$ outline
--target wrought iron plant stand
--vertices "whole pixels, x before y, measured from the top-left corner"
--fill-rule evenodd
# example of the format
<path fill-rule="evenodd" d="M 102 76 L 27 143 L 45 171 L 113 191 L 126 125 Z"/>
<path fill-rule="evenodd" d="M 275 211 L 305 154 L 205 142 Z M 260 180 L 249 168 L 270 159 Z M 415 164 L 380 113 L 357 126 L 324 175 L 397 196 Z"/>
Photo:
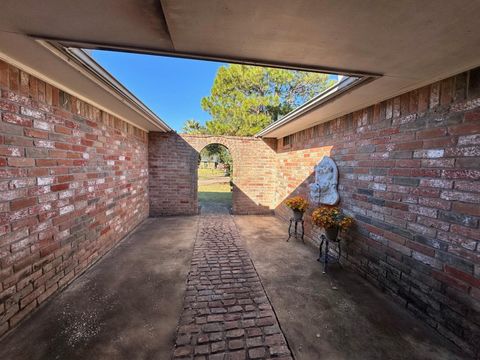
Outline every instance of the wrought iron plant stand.
<path fill-rule="evenodd" d="M 293 235 L 297 240 L 299 235 L 301 239 L 304 244 L 304 220 L 302 219 L 298 219 L 290 218 L 289 228 L 288 231 L 288 235 L 289 235 L 286 241 L 288 242 L 292 236 Z M 301 226 L 301 232 L 298 234 L 297 230 L 298 226 L 299 223 Z M 294 225 L 294 229 L 292 232 L 292 225 Z"/>
<path fill-rule="evenodd" d="M 339 263 L 341 256 L 341 251 L 340 240 L 338 237 L 338 233 L 339 231 L 337 227 L 332 229 L 326 229 L 325 234 L 321 234 L 320 238 L 321 240 L 319 247 L 319 257 L 316 261 L 323 262 L 323 273 L 326 274 L 327 270 L 328 263 Z M 329 253 L 329 242 L 333 242 L 338 244 L 338 256 L 334 256 Z M 325 252 L 322 251 L 325 244 Z"/>
<path fill-rule="evenodd" d="M 301 239 L 304 244 L 304 226 L 303 213 L 298 211 L 293 211 L 294 216 L 290 218 L 288 232 L 288 237 L 286 241 L 288 242 L 292 236 L 293 235 L 297 240 L 299 235 Z M 301 232 L 302 233 L 298 234 L 298 224 L 302 225 L 301 226 Z M 292 233 L 292 225 L 294 225 L 294 230 Z"/>

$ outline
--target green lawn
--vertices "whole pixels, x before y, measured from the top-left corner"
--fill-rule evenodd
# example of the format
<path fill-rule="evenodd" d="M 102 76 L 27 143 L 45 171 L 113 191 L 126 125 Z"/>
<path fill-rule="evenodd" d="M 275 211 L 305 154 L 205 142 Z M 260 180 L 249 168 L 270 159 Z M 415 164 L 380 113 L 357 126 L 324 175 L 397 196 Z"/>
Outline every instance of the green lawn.
<path fill-rule="evenodd" d="M 218 177 L 222 177 L 225 175 L 225 171 L 223 170 L 217 169 L 213 169 L 199 168 L 198 171 L 198 175 L 199 179 L 206 178 Z"/>
<path fill-rule="evenodd" d="M 227 183 L 220 183 L 214 184 L 198 185 L 198 197 L 199 201 L 204 203 L 207 202 L 214 202 L 226 204 L 231 204 L 232 195 L 230 189 L 230 185 Z"/>

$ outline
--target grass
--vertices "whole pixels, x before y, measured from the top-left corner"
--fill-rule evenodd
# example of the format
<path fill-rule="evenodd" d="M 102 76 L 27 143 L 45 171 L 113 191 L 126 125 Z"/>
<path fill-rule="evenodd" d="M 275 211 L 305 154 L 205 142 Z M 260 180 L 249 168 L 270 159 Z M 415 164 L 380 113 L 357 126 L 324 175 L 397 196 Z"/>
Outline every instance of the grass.
<path fill-rule="evenodd" d="M 203 168 L 199 168 L 198 171 L 198 175 L 199 179 L 204 178 L 221 177 L 225 176 L 225 171 L 220 169 L 213 169 Z"/>
<path fill-rule="evenodd" d="M 200 202 L 215 202 L 219 203 L 230 204 L 232 199 L 232 195 L 230 189 L 230 185 L 227 183 L 217 183 L 215 184 L 207 184 L 198 186 L 198 198 Z"/>
<path fill-rule="evenodd" d="M 230 205 L 232 200 L 232 195 L 229 183 L 230 178 L 225 176 L 224 170 L 214 169 L 198 168 L 198 177 L 199 181 L 198 190 L 198 198 L 201 203 L 219 203 L 227 205 Z M 203 180 L 213 180 L 221 178 L 221 180 L 225 180 L 225 182 L 203 183 L 202 179 Z"/>

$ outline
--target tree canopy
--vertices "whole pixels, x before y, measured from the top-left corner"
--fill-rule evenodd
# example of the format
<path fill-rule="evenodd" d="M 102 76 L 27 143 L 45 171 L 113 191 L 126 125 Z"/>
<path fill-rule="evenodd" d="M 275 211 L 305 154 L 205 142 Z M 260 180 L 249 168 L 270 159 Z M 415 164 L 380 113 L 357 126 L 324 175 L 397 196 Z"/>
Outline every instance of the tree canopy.
<path fill-rule="evenodd" d="M 183 133 L 194 134 L 203 134 L 205 133 L 205 129 L 197 120 L 193 119 L 188 119 L 184 124 L 182 128 Z"/>
<path fill-rule="evenodd" d="M 251 136 L 310 99 L 331 85 L 333 81 L 328 79 L 328 75 L 324 74 L 254 66 L 231 64 L 219 68 L 217 73 L 209 96 L 203 98 L 201 102 L 202 108 L 211 115 L 211 120 L 207 121 L 204 128 L 199 124 L 193 124 L 189 119 L 182 130 L 190 133 L 205 133 L 217 135 Z"/>

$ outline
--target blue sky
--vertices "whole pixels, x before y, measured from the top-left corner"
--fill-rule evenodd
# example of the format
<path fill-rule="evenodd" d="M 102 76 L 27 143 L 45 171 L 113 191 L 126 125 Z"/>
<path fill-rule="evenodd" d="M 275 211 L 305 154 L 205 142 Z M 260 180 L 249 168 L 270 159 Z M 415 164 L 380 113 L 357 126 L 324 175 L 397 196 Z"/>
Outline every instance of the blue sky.
<path fill-rule="evenodd" d="M 114 76 L 118 80 L 171 127 L 175 130 L 180 132 L 185 121 L 192 118 L 203 124 L 210 118 L 209 114 L 203 111 L 200 104 L 203 97 L 209 95 L 218 68 L 227 63 L 185 59 L 169 57 L 95 50 L 91 54 L 95 60 Z M 337 79 L 336 74 L 330 78 Z"/>
<path fill-rule="evenodd" d="M 163 120 L 175 130 L 180 131 L 184 122 L 189 119 L 193 118 L 203 123 L 209 119 L 209 114 L 203 111 L 200 104 L 201 98 L 209 95 L 217 69 L 224 64 L 220 63 L 167 57 L 104 51 L 93 51 L 91 56 L 133 93 Z"/>

